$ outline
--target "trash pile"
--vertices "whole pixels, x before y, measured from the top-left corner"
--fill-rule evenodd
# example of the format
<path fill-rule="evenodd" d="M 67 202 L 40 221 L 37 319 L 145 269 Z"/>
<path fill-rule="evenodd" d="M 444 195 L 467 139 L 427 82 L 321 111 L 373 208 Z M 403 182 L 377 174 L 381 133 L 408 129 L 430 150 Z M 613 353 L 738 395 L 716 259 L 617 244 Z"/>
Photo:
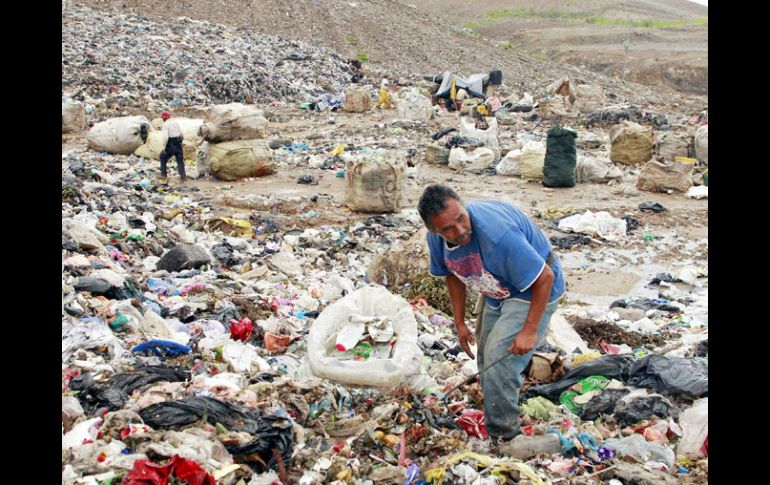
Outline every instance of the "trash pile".
<path fill-rule="evenodd" d="M 62 89 L 74 99 L 83 103 L 87 112 L 116 113 L 133 109 L 157 110 L 164 107 L 183 107 L 234 102 L 248 103 L 295 102 L 310 101 L 325 93 L 341 93 L 351 74 L 347 60 L 332 51 L 295 41 L 183 18 L 168 20 L 153 20 L 134 14 L 119 14 L 95 10 L 75 4 L 68 4 L 62 14 Z"/>
<path fill-rule="evenodd" d="M 684 129 L 677 117 L 603 106 L 614 97 L 593 86 L 560 80 L 536 95 L 511 93 L 496 79 L 486 100 L 474 91 L 483 78 L 472 79 L 457 105 L 450 82 L 440 105 L 431 105 L 422 85 L 392 96 L 398 110 L 376 109 L 373 88 L 348 86 L 349 66 L 340 56 L 299 43 L 184 19 L 159 23 L 134 15 L 103 14 L 103 22 L 91 22 L 94 11 L 68 4 L 63 23 L 63 95 L 62 218 L 62 482 L 68 484 L 190 483 L 194 484 L 353 483 L 599 483 L 635 480 L 650 484 L 708 483 L 708 301 L 707 240 L 695 241 L 677 227 L 696 218 L 654 201 L 632 204 L 632 210 L 603 210 L 598 197 L 588 206 L 525 206 L 561 256 L 568 280 L 567 298 L 554 316 L 544 345 L 536 350 L 522 390 L 522 434 L 509 443 L 492 443 L 487 433 L 477 364 L 459 348 L 445 284 L 429 275 L 425 231 L 410 196 L 430 181 L 442 177 L 460 185 L 471 175 L 504 185 L 512 175 L 568 191 L 583 183 L 609 184 L 608 194 L 630 197 L 633 189 L 677 192 L 677 201 L 702 211 L 703 203 L 688 198 L 707 198 L 707 121 Z M 199 109 L 185 157 L 195 180 L 179 186 L 158 179 L 156 112 L 170 105 Z M 602 270 L 619 271 L 634 266 L 650 274 L 641 286 L 591 300 L 576 283 Z M 250 123 L 217 122 L 220 114 L 244 109 Z M 476 320 L 475 295 L 468 294 L 465 317 L 472 328 Z M 292 122 L 275 122 L 255 102 L 267 104 Z M 86 131 L 86 120 L 106 119 Z"/>
<path fill-rule="evenodd" d="M 149 469 L 166 477 L 187 476 L 194 467 L 201 483 L 331 483 L 351 483 L 355 480 L 444 483 L 506 476 L 538 482 L 599 472 L 601 477 L 621 476 L 629 458 L 646 466 L 632 468 L 664 483 L 673 475 L 702 476 L 707 454 L 707 332 L 684 311 L 694 295 L 678 287 L 703 287 L 706 281 L 698 271 L 659 275 L 649 283 L 673 299 L 629 298 L 617 300 L 605 311 L 565 306 L 564 317 L 554 317 L 546 348 L 539 349 L 528 372 L 527 391 L 522 401 L 524 434 L 507 450 L 496 451 L 486 436 L 478 381 L 444 394 L 479 369 L 458 347 L 450 315 L 435 309 L 423 298 L 404 298 L 367 282 L 367 272 L 378 254 L 386 254 L 392 240 L 407 240 L 421 227 L 412 209 L 387 217 L 362 215 L 342 226 L 296 229 L 271 208 L 309 207 L 313 201 L 267 197 L 246 214 L 222 214 L 223 208 L 197 199 L 195 188 L 148 184 L 154 164 L 134 157 L 86 151 L 63 152 L 62 253 L 62 414 L 64 483 L 131 482 Z M 618 244 L 619 235 L 601 244 Z"/>

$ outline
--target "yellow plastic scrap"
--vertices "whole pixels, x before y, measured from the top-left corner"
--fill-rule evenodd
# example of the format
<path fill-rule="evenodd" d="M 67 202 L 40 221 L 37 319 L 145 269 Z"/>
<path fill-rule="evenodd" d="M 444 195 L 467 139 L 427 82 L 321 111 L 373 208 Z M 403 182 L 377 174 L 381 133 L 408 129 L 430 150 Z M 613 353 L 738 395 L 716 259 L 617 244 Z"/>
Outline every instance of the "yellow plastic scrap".
<path fill-rule="evenodd" d="M 447 459 L 442 466 L 425 471 L 425 478 L 430 484 L 438 485 L 442 483 L 444 478 L 446 468 L 466 459 L 473 460 L 485 468 L 490 468 L 491 473 L 507 472 L 513 470 L 517 471 L 522 475 L 528 479 L 535 485 L 547 485 L 530 467 L 521 461 L 512 458 L 500 459 L 472 452 L 466 451 L 457 454 Z"/>
<path fill-rule="evenodd" d="M 341 155 L 344 151 L 345 147 L 345 144 L 338 144 L 333 150 L 331 153 L 331 156 L 337 156 Z"/>
<path fill-rule="evenodd" d="M 558 207 L 548 207 L 542 214 L 542 218 L 546 220 L 554 220 L 568 215 L 573 212 L 573 207 L 566 207 L 562 208 Z"/>
<path fill-rule="evenodd" d="M 425 478 L 427 482 L 431 484 L 438 485 L 442 484 L 444 481 L 445 468 L 434 468 L 436 469 L 427 470 L 425 473 Z"/>
<path fill-rule="evenodd" d="M 596 351 L 592 351 L 587 353 L 577 355 L 572 358 L 572 365 L 577 366 L 595 359 L 601 357 L 600 353 Z"/>
<path fill-rule="evenodd" d="M 205 226 L 208 231 L 222 230 L 223 232 L 227 232 L 232 236 L 250 237 L 252 234 L 252 226 L 249 221 L 229 218 L 214 218 L 206 221 Z"/>

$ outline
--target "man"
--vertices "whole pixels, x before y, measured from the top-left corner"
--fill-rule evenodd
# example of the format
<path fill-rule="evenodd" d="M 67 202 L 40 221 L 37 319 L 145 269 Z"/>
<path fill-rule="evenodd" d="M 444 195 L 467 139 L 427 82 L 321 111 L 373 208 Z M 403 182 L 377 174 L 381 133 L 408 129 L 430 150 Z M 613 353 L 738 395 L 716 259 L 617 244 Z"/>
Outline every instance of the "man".
<path fill-rule="evenodd" d="M 181 129 L 177 121 L 171 118 L 171 112 L 165 111 L 160 115 L 164 123 L 164 130 L 166 130 L 168 135 L 168 140 L 164 150 L 160 153 L 161 173 L 161 178 L 167 179 L 167 162 L 172 156 L 176 158 L 179 176 L 182 182 L 186 182 L 186 176 L 183 155 L 183 146 L 182 148 L 183 137 Z"/>
<path fill-rule="evenodd" d="M 560 263 L 544 234 L 523 212 L 508 203 L 497 201 L 474 201 L 465 205 L 453 189 L 440 185 L 429 185 L 419 200 L 418 210 L 429 231 L 430 271 L 433 276 L 445 276 L 452 304 L 455 326 L 461 347 L 470 357 L 474 357 L 470 346 L 475 340 L 464 321 L 467 287 L 486 296 L 479 335 L 477 360 L 484 397 L 484 408 L 487 431 L 492 439 L 508 441 L 520 433 L 519 414 L 519 390 L 523 382 L 522 374 L 531 359 L 535 347 L 543 342 L 550 320 L 564 292 L 564 279 Z"/>

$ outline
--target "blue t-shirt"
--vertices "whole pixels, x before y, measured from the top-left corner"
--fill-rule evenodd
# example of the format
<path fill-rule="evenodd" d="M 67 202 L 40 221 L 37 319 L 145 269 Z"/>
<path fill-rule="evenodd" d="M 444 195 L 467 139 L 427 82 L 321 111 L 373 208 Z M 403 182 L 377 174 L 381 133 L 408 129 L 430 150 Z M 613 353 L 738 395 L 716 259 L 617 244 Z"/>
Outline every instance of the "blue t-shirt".
<path fill-rule="evenodd" d="M 484 294 L 491 306 L 498 307 L 501 300 L 512 298 L 531 301 L 532 293 L 531 286 L 540 275 L 552 250 L 551 245 L 543 233 L 522 211 L 508 203 L 496 201 L 475 201 L 466 204 L 472 227 L 472 240 L 463 246 L 449 247 L 441 235 L 429 232 L 427 238 L 430 251 L 430 273 L 435 276 L 445 276 L 452 272 L 471 290 Z M 564 294 L 564 276 L 558 257 L 554 254 L 554 262 L 550 265 L 555 277 L 549 303 L 557 300 Z"/>

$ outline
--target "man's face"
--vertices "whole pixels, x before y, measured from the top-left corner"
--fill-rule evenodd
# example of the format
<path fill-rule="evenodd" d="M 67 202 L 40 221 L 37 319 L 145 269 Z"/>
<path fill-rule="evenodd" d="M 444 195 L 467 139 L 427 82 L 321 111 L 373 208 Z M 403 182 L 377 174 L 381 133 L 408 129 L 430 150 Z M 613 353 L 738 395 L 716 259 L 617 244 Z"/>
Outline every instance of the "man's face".
<path fill-rule="evenodd" d="M 472 235 L 471 223 L 469 215 L 460 202 L 452 198 L 445 199 L 445 209 L 441 212 L 435 215 L 430 218 L 430 231 L 438 234 L 451 244 L 459 246 L 469 243 Z"/>

